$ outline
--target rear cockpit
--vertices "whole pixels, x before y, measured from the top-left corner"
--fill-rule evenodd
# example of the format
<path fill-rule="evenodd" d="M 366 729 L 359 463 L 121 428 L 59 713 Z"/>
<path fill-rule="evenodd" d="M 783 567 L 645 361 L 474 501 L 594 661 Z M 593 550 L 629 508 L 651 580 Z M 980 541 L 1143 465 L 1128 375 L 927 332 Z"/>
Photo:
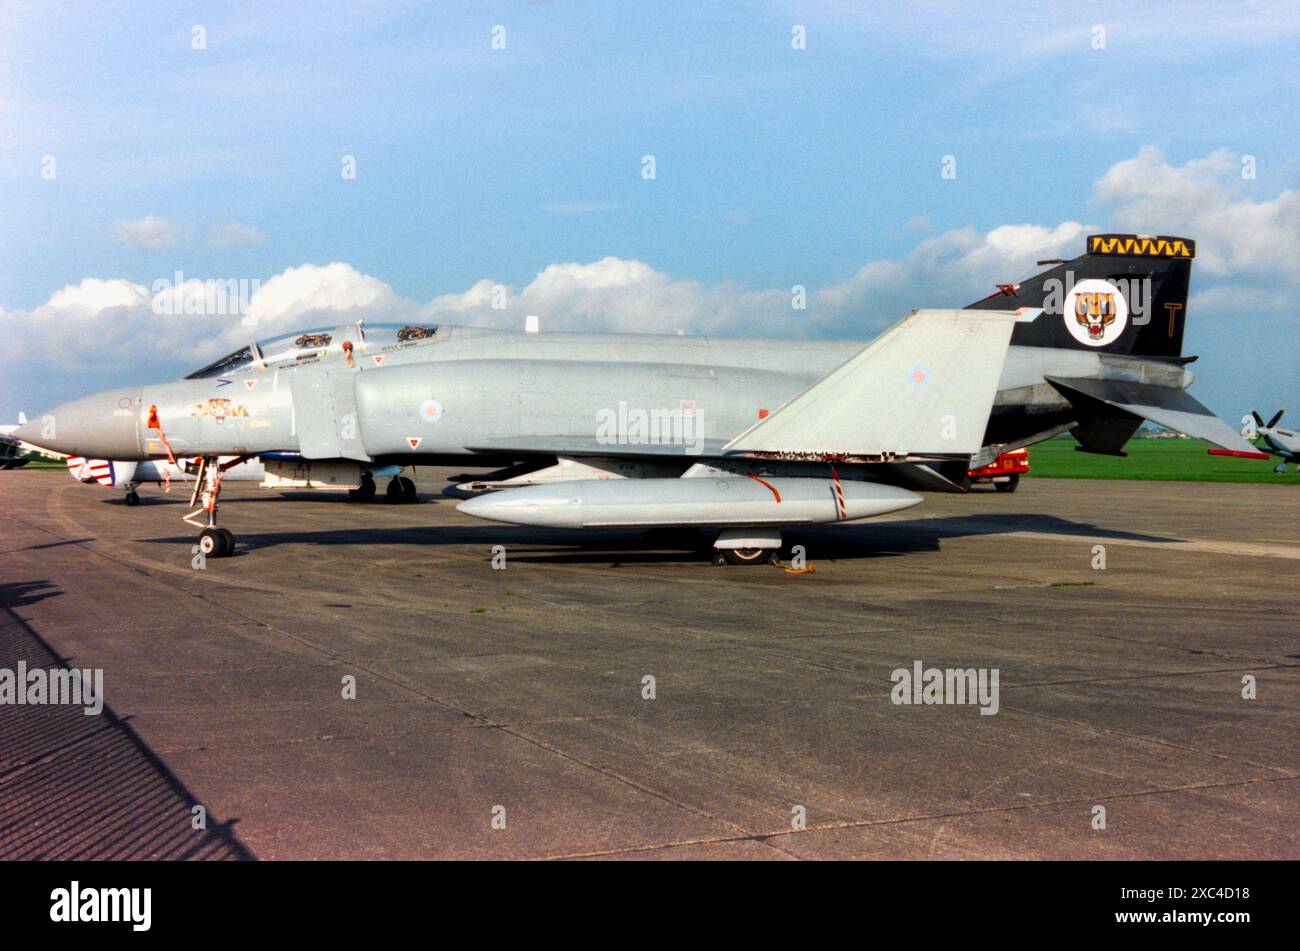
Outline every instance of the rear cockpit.
<path fill-rule="evenodd" d="M 365 324 L 359 322 L 332 328 L 321 328 L 290 333 L 249 344 L 188 375 L 185 379 L 199 379 L 224 376 L 256 370 L 283 369 L 341 358 L 352 364 L 358 355 L 401 350 L 434 342 L 439 338 L 439 327 L 435 325 L 387 323 Z"/>

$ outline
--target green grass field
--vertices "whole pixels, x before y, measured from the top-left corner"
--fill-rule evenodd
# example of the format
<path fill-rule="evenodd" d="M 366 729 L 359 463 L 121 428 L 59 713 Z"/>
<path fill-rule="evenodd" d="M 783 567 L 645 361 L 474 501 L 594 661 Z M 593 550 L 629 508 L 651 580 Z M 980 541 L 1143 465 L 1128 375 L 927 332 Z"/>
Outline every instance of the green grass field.
<path fill-rule="evenodd" d="M 1273 473 L 1272 469 L 1280 461 L 1276 456 L 1268 461 L 1208 455 L 1206 444 L 1190 439 L 1132 439 L 1125 447 L 1126 459 L 1075 451 L 1076 441 L 1068 436 L 1047 441 L 1030 447 L 1030 477 L 1065 478 L 1125 479 L 1168 481 L 1237 482 L 1281 484 L 1300 484 L 1300 476 L 1291 465 L 1286 474 Z"/>

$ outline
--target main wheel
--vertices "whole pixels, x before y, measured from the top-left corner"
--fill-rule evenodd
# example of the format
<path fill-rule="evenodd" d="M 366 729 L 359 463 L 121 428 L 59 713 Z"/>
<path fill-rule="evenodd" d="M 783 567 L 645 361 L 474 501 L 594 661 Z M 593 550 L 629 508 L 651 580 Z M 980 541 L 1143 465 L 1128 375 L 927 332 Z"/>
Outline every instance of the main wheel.
<path fill-rule="evenodd" d="M 367 473 L 362 475 L 359 488 L 349 490 L 349 496 L 353 501 L 364 502 L 369 502 L 375 497 L 377 489 L 373 477 Z"/>
<path fill-rule="evenodd" d="M 404 477 L 398 477 L 397 481 L 401 488 L 400 500 L 405 503 L 414 503 L 417 499 L 416 488 L 414 482 L 410 478 Z"/>
<path fill-rule="evenodd" d="M 720 549 L 726 561 L 733 565 L 754 565 L 768 563 L 777 550 L 768 548 L 727 548 Z"/>
<path fill-rule="evenodd" d="M 994 484 L 997 491 L 1007 493 L 1016 491 L 1019 480 L 1019 473 L 1010 475 L 1008 482 L 995 482 Z"/>

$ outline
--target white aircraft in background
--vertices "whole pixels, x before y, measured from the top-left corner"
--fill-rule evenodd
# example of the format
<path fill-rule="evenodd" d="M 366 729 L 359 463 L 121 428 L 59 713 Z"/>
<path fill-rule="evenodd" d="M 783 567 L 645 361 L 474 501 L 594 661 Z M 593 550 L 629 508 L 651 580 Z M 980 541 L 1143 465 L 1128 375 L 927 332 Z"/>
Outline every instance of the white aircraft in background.
<path fill-rule="evenodd" d="M 1256 426 L 1256 434 L 1264 439 L 1269 448 L 1270 453 L 1281 456 L 1283 461 L 1274 471 L 1285 472 L 1286 462 L 1294 463 L 1300 472 L 1300 434 L 1277 426 L 1286 410 L 1281 409 L 1266 423 L 1257 411 L 1252 413 Z"/>

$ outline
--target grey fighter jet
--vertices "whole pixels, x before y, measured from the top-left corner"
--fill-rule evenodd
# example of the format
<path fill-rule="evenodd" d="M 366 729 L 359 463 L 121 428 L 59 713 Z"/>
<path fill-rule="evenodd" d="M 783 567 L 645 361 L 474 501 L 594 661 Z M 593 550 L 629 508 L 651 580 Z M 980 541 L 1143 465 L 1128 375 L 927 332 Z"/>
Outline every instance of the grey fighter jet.
<path fill-rule="evenodd" d="M 1193 377 L 1180 350 L 1193 245 L 1186 239 L 1091 236 L 1087 254 L 998 292 L 962 311 L 917 311 L 870 343 L 620 334 L 514 333 L 467 327 L 344 325 L 250 344 L 179 381 L 103 392 L 57 408 L 16 436 L 66 453 L 117 459 L 201 456 L 202 549 L 218 557 L 233 550 L 233 535 L 215 524 L 224 457 L 291 452 L 357 481 L 364 466 L 421 464 L 507 467 L 477 481 L 477 487 L 499 490 L 461 503 L 467 514 L 518 524 L 573 527 L 718 528 L 716 547 L 732 563 L 762 563 L 780 544 L 782 527 L 865 518 L 919 503 L 915 490 L 957 491 L 965 473 L 1004 452 L 1070 431 L 1083 451 L 1122 454 L 1122 446 L 1144 418 L 1180 429 L 1235 454 L 1255 448 L 1185 392 Z"/>

